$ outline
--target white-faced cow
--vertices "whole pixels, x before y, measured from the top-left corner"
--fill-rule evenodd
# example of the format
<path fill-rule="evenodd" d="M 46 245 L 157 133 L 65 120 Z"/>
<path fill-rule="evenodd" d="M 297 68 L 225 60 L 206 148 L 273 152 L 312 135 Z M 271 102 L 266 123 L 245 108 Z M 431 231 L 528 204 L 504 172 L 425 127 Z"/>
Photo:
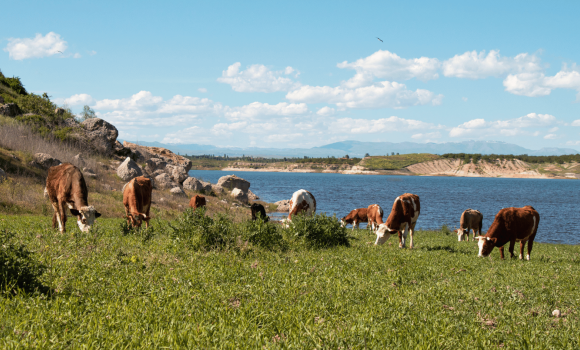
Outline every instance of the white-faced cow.
<path fill-rule="evenodd" d="M 87 186 L 81 171 L 75 166 L 69 163 L 65 163 L 49 168 L 45 192 L 50 200 L 54 210 L 53 219 L 53 228 L 56 228 L 57 224 L 61 233 L 66 232 L 66 220 L 67 222 L 66 207 L 70 209 L 71 214 L 77 217 L 77 222 L 79 229 L 83 232 L 88 232 L 96 219 L 101 216 L 94 207 L 88 205 L 88 191 Z"/>
<path fill-rule="evenodd" d="M 143 221 L 145 221 L 147 229 L 149 227 L 150 213 L 152 194 L 152 185 L 151 180 L 142 176 L 140 176 L 131 180 L 126 184 L 123 195 L 123 203 L 125 207 L 127 220 L 129 225 L 135 227 L 140 227 Z"/>
<path fill-rule="evenodd" d="M 466 209 L 462 214 L 460 220 L 460 228 L 454 231 L 458 234 L 458 241 L 462 241 L 465 235 L 465 240 L 469 242 L 469 234 L 470 230 L 473 230 L 473 238 L 475 241 L 476 231 L 480 235 L 482 235 L 481 228 L 482 230 L 482 224 L 483 216 L 480 211 L 471 209 Z"/>
<path fill-rule="evenodd" d="M 478 237 L 479 253 L 479 257 L 488 256 L 495 246 L 499 247 L 501 259 L 504 259 L 504 253 L 503 246 L 508 242 L 510 243 L 509 250 L 512 259 L 514 256 L 514 250 L 515 242 L 520 242 L 520 252 L 519 259 L 523 259 L 523 253 L 526 242 L 529 242 L 528 246 L 526 259 L 529 260 L 540 219 L 538 212 L 532 206 L 526 206 L 522 208 L 517 208 L 513 207 L 501 209 L 495 217 L 494 221 L 485 235 Z"/>
<path fill-rule="evenodd" d="M 354 209 L 346 216 L 342 218 L 341 219 L 341 226 L 344 227 L 348 224 L 352 224 L 352 229 L 358 229 L 361 222 L 368 222 L 368 209 L 366 208 L 357 208 L 359 209 Z"/>
<path fill-rule="evenodd" d="M 367 217 L 368 215 L 368 225 L 371 230 L 376 230 L 380 224 L 383 224 L 383 215 L 384 213 L 382 208 L 377 204 L 373 204 L 368 206 Z"/>
<path fill-rule="evenodd" d="M 385 223 L 380 224 L 376 232 L 377 236 L 375 245 L 384 243 L 390 236 L 392 234 L 398 233 L 399 241 L 399 247 L 404 249 L 406 241 L 407 235 L 410 232 L 410 248 L 414 248 L 413 235 L 416 223 L 420 213 L 420 201 L 418 196 L 410 193 L 405 193 L 395 199 L 391 212 Z"/>

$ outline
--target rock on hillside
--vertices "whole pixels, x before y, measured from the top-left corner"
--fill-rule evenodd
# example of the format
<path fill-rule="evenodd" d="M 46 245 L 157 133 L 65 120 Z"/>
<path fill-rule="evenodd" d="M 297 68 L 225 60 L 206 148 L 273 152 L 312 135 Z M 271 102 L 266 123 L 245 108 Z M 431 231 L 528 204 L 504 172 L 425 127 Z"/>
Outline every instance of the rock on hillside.
<path fill-rule="evenodd" d="M 5 171 L 1 169 L 0 170 L 0 183 L 1 183 L 7 179 L 7 175 Z"/>
<path fill-rule="evenodd" d="M 432 161 L 419 163 L 408 166 L 407 169 L 413 173 L 424 175 L 444 175 L 453 176 L 476 177 L 500 177 L 523 178 L 542 178 L 547 176 L 541 174 L 536 170 L 530 168 L 528 164 L 520 160 L 498 160 L 491 162 L 480 160 L 476 165 L 473 162 L 467 163 L 460 159 L 440 159 Z"/>
<path fill-rule="evenodd" d="M 183 188 L 188 190 L 195 191 L 202 191 L 204 188 L 200 181 L 195 178 L 191 177 L 189 178 L 187 178 L 183 183 Z"/>
<path fill-rule="evenodd" d="M 7 103 L 9 104 L 0 105 L 0 115 L 2 115 L 10 117 L 15 117 L 21 114 L 20 108 L 14 103 Z"/>
<path fill-rule="evenodd" d="M 226 175 L 228 176 L 224 176 L 219 179 L 217 185 L 227 190 L 232 190 L 236 188 L 237 188 L 241 190 L 246 194 L 250 187 L 250 182 L 241 178 L 240 178 L 235 175 Z"/>
<path fill-rule="evenodd" d="M 42 153 L 36 153 L 34 156 L 33 160 L 31 163 L 32 166 L 34 166 L 38 167 L 42 169 L 47 169 L 53 166 L 57 166 L 57 165 L 61 164 L 61 161 L 55 158 L 48 154 Z"/>
<path fill-rule="evenodd" d="M 143 175 L 142 171 L 136 163 L 128 156 L 122 164 L 117 168 L 117 175 L 124 181 L 128 181 L 136 177 Z"/>
<path fill-rule="evenodd" d="M 81 123 L 81 125 L 84 129 L 87 137 L 95 149 L 108 155 L 109 155 L 114 153 L 118 135 L 118 131 L 115 126 L 99 118 L 89 118 Z"/>
<path fill-rule="evenodd" d="M 275 204 L 277 205 L 277 211 L 280 212 L 289 212 L 290 208 L 289 202 L 291 201 L 289 200 L 281 200 L 274 203 Z"/>
<path fill-rule="evenodd" d="M 164 189 L 168 189 L 172 188 L 179 187 L 179 184 L 173 181 L 173 179 L 168 174 L 164 173 L 155 177 L 155 183 L 157 188 Z"/>
<path fill-rule="evenodd" d="M 247 204 L 248 202 L 248 197 L 247 192 L 244 191 L 238 188 L 235 188 L 235 189 L 231 191 L 231 196 L 235 199 L 242 203 Z"/>
<path fill-rule="evenodd" d="M 138 151 L 144 155 L 148 158 L 158 158 L 165 162 L 169 165 L 184 167 L 187 173 L 191 170 L 192 164 L 191 160 L 176 154 L 165 148 L 142 146 L 136 144 L 125 141 L 123 143 L 123 147 L 130 148 L 134 152 Z"/>

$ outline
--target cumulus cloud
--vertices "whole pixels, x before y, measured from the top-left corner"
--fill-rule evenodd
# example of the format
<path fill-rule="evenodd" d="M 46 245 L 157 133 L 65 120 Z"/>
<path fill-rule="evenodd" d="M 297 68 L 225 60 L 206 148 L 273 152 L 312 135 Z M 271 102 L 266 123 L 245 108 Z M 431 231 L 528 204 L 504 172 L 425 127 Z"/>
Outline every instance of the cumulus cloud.
<path fill-rule="evenodd" d="M 205 88 L 198 88 L 198 91 L 202 93 L 207 93 L 207 89 Z"/>
<path fill-rule="evenodd" d="M 336 111 L 334 108 L 331 108 L 327 106 L 321 108 L 315 113 L 321 116 L 325 116 L 325 117 L 334 115 Z"/>
<path fill-rule="evenodd" d="M 228 69 L 222 72 L 222 77 L 218 78 L 217 81 L 231 85 L 233 90 L 239 92 L 263 92 L 267 93 L 281 91 L 288 91 L 301 85 L 288 76 L 293 73 L 297 76 L 295 69 L 291 67 L 287 67 L 282 71 L 272 71 L 265 66 L 260 64 L 255 64 L 250 66 L 245 70 L 240 70 L 241 65 L 240 61 L 228 66 Z"/>
<path fill-rule="evenodd" d="M 286 98 L 292 101 L 311 103 L 325 103 L 334 104 L 340 108 L 372 109 L 377 108 L 404 108 L 412 106 L 429 104 L 438 105 L 442 102 L 443 95 L 437 95 L 430 91 L 422 89 L 418 89 L 414 91 L 407 89 L 406 85 L 395 82 L 384 81 L 372 85 L 352 89 L 340 86 L 336 87 L 322 86 L 303 86 L 287 94 Z"/>
<path fill-rule="evenodd" d="M 4 51 L 8 52 L 11 59 L 18 60 L 22 60 L 32 58 L 39 58 L 51 56 L 59 53 L 59 51 L 64 53 L 67 48 L 67 42 L 62 39 L 58 33 L 50 32 L 44 36 L 38 34 L 33 38 L 12 38 L 8 39 L 8 44 L 4 49 Z"/>
<path fill-rule="evenodd" d="M 224 113 L 225 117 L 231 120 L 255 120 L 264 117 L 278 116 L 287 117 L 291 117 L 303 115 L 309 112 L 307 105 L 304 103 L 288 103 L 284 102 L 273 105 L 266 103 L 255 102 L 239 107 L 224 107 Z"/>
<path fill-rule="evenodd" d="M 431 139 L 437 139 L 442 137 L 441 133 L 437 131 L 438 132 L 424 133 L 420 133 L 412 135 L 411 138 L 418 140 L 423 140 L 428 141 Z"/>
<path fill-rule="evenodd" d="M 529 72 L 537 71 L 541 70 L 540 60 L 536 56 L 525 53 L 520 54 L 513 57 L 501 57 L 498 50 L 492 50 L 488 53 L 482 51 L 478 53 L 477 51 L 466 52 L 460 55 L 457 55 L 443 62 L 443 74 L 447 77 L 453 77 L 475 79 L 480 79 L 492 76 L 497 77 L 503 76 L 510 73 Z"/>
<path fill-rule="evenodd" d="M 69 106 L 75 106 L 90 105 L 94 103 L 95 101 L 90 95 L 86 94 L 77 94 L 65 99 L 56 99 L 55 102 L 60 103 L 58 104 L 64 103 L 68 105 Z"/>
<path fill-rule="evenodd" d="M 544 136 L 544 139 L 557 139 L 558 137 L 558 135 L 554 134 L 548 134 Z"/>
<path fill-rule="evenodd" d="M 521 117 L 507 120 L 487 121 L 481 118 L 471 120 L 451 129 L 449 133 L 449 137 L 483 137 L 493 135 L 514 136 L 523 133 L 525 128 L 544 127 L 551 125 L 557 122 L 556 118 L 552 115 L 546 114 L 531 113 Z"/>
<path fill-rule="evenodd" d="M 388 118 L 372 119 L 363 119 L 341 118 L 331 123 L 330 128 L 333 132 L 358 134 L 371 133 L 381 133 L 392 132 L 409 131 L 425 129 L 433 129 L 442 127 L 434 124 L 417 120 L 400 118 L 396 116 L 392 116 Z"/>

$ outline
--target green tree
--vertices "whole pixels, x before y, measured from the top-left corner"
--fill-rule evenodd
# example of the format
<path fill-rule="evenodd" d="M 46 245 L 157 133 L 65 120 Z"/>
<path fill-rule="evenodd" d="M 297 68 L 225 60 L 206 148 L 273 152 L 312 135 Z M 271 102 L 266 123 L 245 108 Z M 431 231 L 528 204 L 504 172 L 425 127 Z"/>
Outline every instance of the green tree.
<path fill-rule="evenodd" d="M 96 115 L 94 110 L 92 109 L 87 105 L 86 104 L 83 108 L 83 110 L 80 114 L 80 118 L 84 121 L 85 120 L 93 118 L 96 118 Z"/>
<path fill-rule="evenodd" d="M 365 153 L 365 156 L 363 157 L 370 157 L 370 154 L 369 153 Z"/>

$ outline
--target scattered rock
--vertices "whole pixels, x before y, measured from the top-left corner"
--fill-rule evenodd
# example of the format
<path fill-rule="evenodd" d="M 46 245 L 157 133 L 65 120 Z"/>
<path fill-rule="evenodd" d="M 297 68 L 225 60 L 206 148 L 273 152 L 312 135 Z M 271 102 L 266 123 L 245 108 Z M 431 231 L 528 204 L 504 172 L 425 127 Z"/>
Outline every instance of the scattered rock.
<path fill-rule="evenodd" d="M 553 311 L 552 314 L 553 316 L 558 318 L 561 317 L 561 311 L 557 309 Z"/>
<path fill-rule="evenodd" d="M 220 194 L 225 192 L 224 188 L 216 184 L 212 184 L 211 186 L 213 191 L 217 194 Z"/>
<path fill-rule="evenodd" d="M 245 204 L 249 203 L 248 202 L 248 197 L 247 193 L 242 190 L 238 188 L 234 188 L 234 190 L 232 190 L 231 195 L 233 198 Z"/>
<path fill-rule="evenodd" d="M 96 178 L 97 176 L 93 170 L 85 167 L 84 169 L 83 167 L 83 175 L 92 178 Z"/>
<path fill-rule="evenodd" d="M 1 183 L 7 179 L 7 175 L 5 171 L 1 169 L 0 170 L 0 183 Z"/>
<path fill-rule="evenodd" d="M 142 175 L 142 171 L 137 164 L 128 156 L 122 164 L 117 168 L 117 175 L 124 181 L 128 181 L 134 178 Z"/>
<path fill-rule="evenodd" d="M 132 153 L 131 149 L 123 147 L 123 146 L 117 139 L 113 147 L 114 149 L 114 153 L 119 156 L 124 157 L 130 156 L 133 154 Z"/>
<path fill-rule="evenodd" d="M 156 177 L 157 176 L 162 174 L 166 174 L 165 170 L 163 169 L 159 169 L 155 170 L 152 174 L 152 176 Z"/>
<path fill-rule="evenodd" d="M 231 190 L 237 188 L 241 190 L 246 194 L 250 187 L 250 182 L 234 175 L 226 175 L 228 176 L 224 176 L 219 179 L 217 185 L 223 187 L 224 189 Z"/>
<path fill-rule="evenodd" d="M 172 187 L 170 191 L 173 196 L 186 196 L 185 192 L 179 187 L 174 187 L 173 189 Z"/>
<path fill-rule="evenodd" d="M 191 177 L 188 177 L 183 183 L 183 188 L 188 190 L 195 191 L 202 191 L 204 188 L 200 181 L 195 178 Z"/>
<path fill-rule="evenodd" d="M 205 191 L 205 193 L 211 193 L 212 189 L 212 184 L 208 182 L 200 181 L 203 187 L 203 191 Z"/>
<path fill-rule="evenodd" d="M 1 106 L 0 107 L 0 115 L 3 115 L 9 117 L 15 117 L 21 114 L 20 108 L 19 108 L 17 104 L 13 103 L 8 103 Z"/>
<path fill-rule="evenodd" d="M 61 108 L 56 108 L 54 112 L 55 114 L 59 116 L 64 114 L 65 113 L 65 109 Z"/>
<path fill-rule="evenodd" d="M 79 125 L 77 121 L 73 118 L 68 118 L 63 121 L 63 122 L 66 127 L 69 127 L 74 128 L 78 126 Z"/>
<path fill-rule="evenodd" d="M 80 123 L 86 131 L 86 135 L 96 149 L 107 154 L 111 154 L 115 151 L 115 147 L 118 135 L 118 131 L 115 126 L 99 118 L 90 118 Z"/>
<path fill-rule="evenodd" d="M 247 192 L 249 200 L 255 201 L 256 200 L 260 199 L 260 197 L 256 195 L 250 190 L 247 191 Z"/>
<path fill-rule="evenodd" d="M 51 155 L 42 153 L 36 153 L 33 159 L 34 159 L 31 163 L 31 165 L 36 166 L 43 169 L 47 169 L 53 166 L 57 166 L 57 165 L 61 164 L 61 161 L 57 159 L 52 157 Z"/>
<path fill-rule="evenodd" d="M 277 210 L 275 211 L 282 212 L 289 212 L 290 208 L 290 203 L 289 205 L 290 200 L 281 200 L 274 203 L 275 204 L 277 205 Z"/>
<path fill-rule="evenodd" d="M 163 160 L 160 158 L 155 158 L 151 158 L 150 159 L 146 161 L 146 170 L 151 173 L 155 172 L 157 170 L 161 170 L 166 168 L 167 163 Z"/>
<path fill-rule="evenodd" d="M 106 191 L 112 191 L 113 189 L 111 185 L 107 184 L 102 184 L 102 189 Z"/>
<path fill-rule="evenodd" d="M 163 174 L 157 175 L 155 178 L 156 187 L 161 189 L 165 189 L 179 187 L 179 185 L 173 181 L 171 177 L 168 174 L 164 173 Z"/>
<path fill-rule="evenodd" d="M 191 171 L 192 164 L 191 160 L 181 156 L 175 154 L 169 150 L 164 148 L 142 146 L 125 141 L 123 143 L 124 146 L 133 149 L 131 150 L 138 149 L 144 153 L 147 153 L 147 157 L 153 157 L 160 158 L 169 164 L 176 166 L 180 166 L 185 168 L 186 172 Z"/>
<path fill-rule="evenodd" d="M 184 167 L 179 166 L 175 166 L 173 167 L 172 176 L 174 181 L 179 183 L 183 183 L 188 177 L 188 176 L 187 172 Z"/>
<path fill-rule="evenodd" d="M 73 157 L 72 162 L 75 166 L 79 167 L 83 167 L 86 163 L 84 159 L 80 153 Z"/>

